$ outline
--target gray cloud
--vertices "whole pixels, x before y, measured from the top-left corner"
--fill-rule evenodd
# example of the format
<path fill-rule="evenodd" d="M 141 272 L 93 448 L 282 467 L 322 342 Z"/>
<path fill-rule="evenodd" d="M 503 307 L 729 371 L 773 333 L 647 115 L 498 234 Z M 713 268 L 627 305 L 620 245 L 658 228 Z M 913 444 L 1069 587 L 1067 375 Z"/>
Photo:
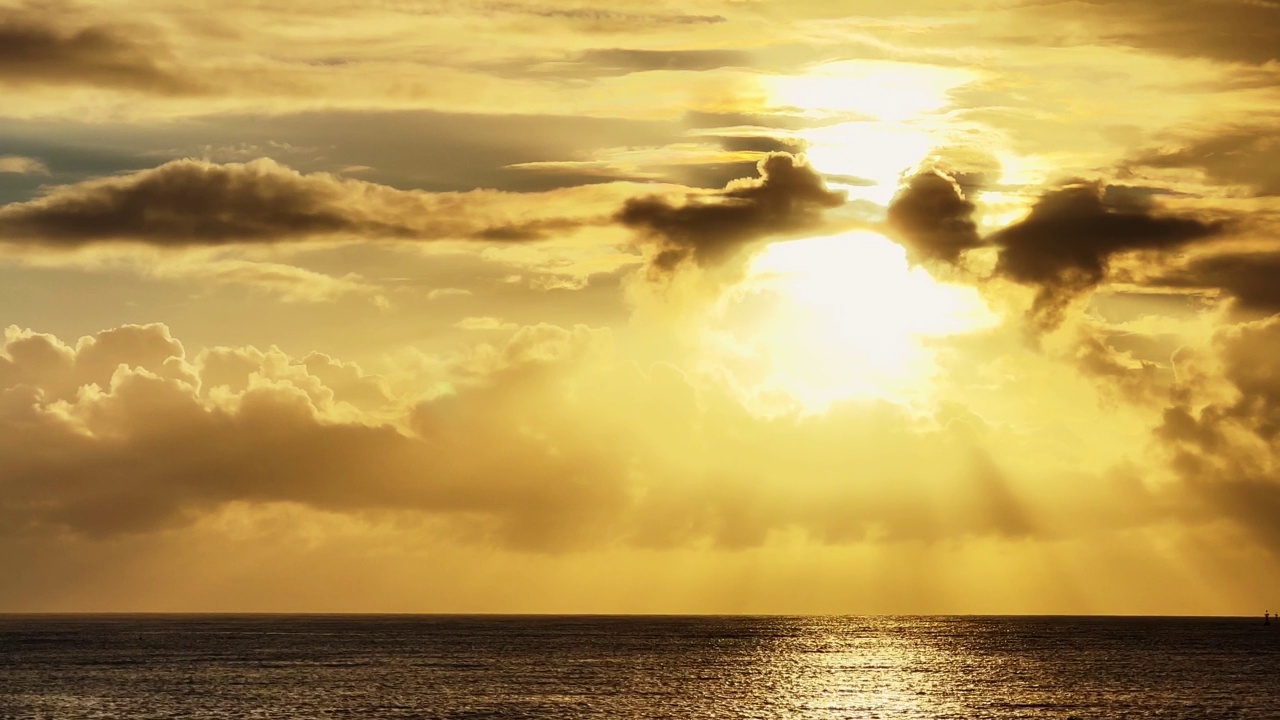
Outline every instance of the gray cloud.
<path fill-rule="evenodd" d="M 1136 250 L 1167 250 L 1222 234 L 1227 228 L 1226 221 L 1163 213 L 1146 197 L 1130 193 L 1112 192 L 1101 183 L 1077 181 L 1042 194 L 1025 218 L 992 234 L 987 241 L 1000 248 L 996 272 L 1014 281 L 1037 287 L 1038 293 L 1031 311 L 1033 319 L 1045 327 L 1054 327 L 1059 323 L 1066 306 L 1076 295 L 1100 283 L 1106 275 L 1111 258 L 1118 253 Z"/>
<path fill-rule="evenodd" d="M 1116 393 L 1117 397 L 1131 403 L 1144 403 L 1167 398 L 1171 374 L 1153 362 L 1135 358 L 1131 352 L 1122 350 L 1117 346 L 1153 345 L 1158 341 L 1144 336 L 1119 336 L 1084 332 L 1075 348 L 1075 360 L 1080 373 L 1101 381 L 1100 388 Z"/>
<path fill-rule="evenodd" d="M 639 72 L 665 70 L 682 70 L 699 71 L 730 67 L 746 67 L 751 65 L 751 57 L 749 53 L 733 50 L 660 50 L 609 48 L 589 50 L 576 57 L 576 61 L 607 70 L 630 72 Z"/>
<path fill-rule="evenodd" d="M 496 115 L 426 111 L 324 111 L 269 115 L 224 115 L 173 122 L 83 122 L 68 118 L 29 120 L 0 118 L 0 153 L 42 158 L 60 183 L 151 167 L 165 160 L 194 157 L 216 162 L 241 162 L 265 156 L 305 172 L 320 170 L 334 172 L 348 166 L 370 166 L 358 178 L 404 190 L 415 189 L 436 192 L 457 192 L 482 188 L 534 192 L 611 180 L 571 173 L 532 173 L 511 167 L 524 163 L 590 156 L 605 149 L 629 146 L 661 146 L 685 140 L 683 127 L 675 122 L 526 114 Z"/>
<path fill-rule="evenodd" d="M 1280 195 L 1280 134 L 1276 125 L 1258 125 L 1254 126 L 1232 126 L 1219 129 L 1213 133 L 1190 139 L 1175 148 L 1154 150 L 1141 154 L 1127 163 L 1130 167 L 1173 168 L 1186 168 L 1201 171 L 1207 180 L 1220 185 L 1241 185 L 1250 187 L 1256 195 L 1271 196 Z"/>
<path fill-rule="evenodd" d="M 964 251 L 981 246 L 983 242 L 978 233 L 973 217 L 975 206 L 964 195 L 956 180 L 935 170 L 914 175 L 895 197 L 888 208 L 887 221 L 891 234 L 908 248 L 909 253 L 915 261 L 936 260 L 955 265 Z"/>
<path fill-rule="evenodd" d="M 666 198 L 657 196 L 628 200 L 616 217 L 623 225 L 640 230 L 660 245 L 661 249 L 654 264 L 660 270 L 668 271 L 688 259 L 704 264 L 722 260 L 744 245 L 768 236 L 783 235 L 815 229 L 821 225 L 823 212 L 845 203 L 845 194 L 827 189 L 820 175 L 801 160 L 786 154 L 773 154 L 759 162 L 759 179 L 733 181 L 720 192 L 707 196 L 692 196 L 682 204 L 675 204 Z"/>
<path fill-rule="evenodd" d="M 1111 42 L 1180 57 L 1203 57 L 1221 61 L 1262 65 L 1280 58 L 1280 4 L 1272 0 L 1182 0 L 1172 3 L 1161 0 L 1080 0 L 1076 2 L 1046 2 L 1038 3 L 1052 13 L 1090 19 L 1101 37 Z"/>
<path fill-rule="evenodd" d="M 105 25 L 92 25 L 75 28 L 62 27 L 45 17 L 20 11 L 0 9 L 0 84 L 21 85 L 47 84 L 64 85 L 88 85 L 171 95 L 200 92 L 200 85 L 174 70 L 172 54 L 163 45 L 138 37 L 136 31 Z"/>
<path fill-rule="evenodd" d="M 136 241 L 165 246 L 181 246 L 290 241 L 318 236 L 353 235 L 365 238 L 532 240 L 548 232 L 576 227 L 577 221 L 561 218 L 512 219 L 480 216 L 462 195 L 415 193 L 322 173 L 302 174 L 264 158 L 250 163 L 219 164 L 190 160 L 173 161 L 149 170 L 53 188 L 37 200 L 0 207 L 0 241 L 70 247 L 103 241 Z"/>
<path fill-rule="evenodd" d="M 1280 463 L 1280 446 L 1275 442 L 1280 435 L 1280 357 L 1274 350 L 1280 346 L 1280 317 L 1243 325 L 1219 334 L 1215 346 L 1223 367 L 1222 377 L 1236 389 L 1235 399 L 1211 401 L 1198 406 L 1194 401 L 1194 379 L 1177 397 L 1180 401 L 1165 410 L 1163 422 L 1156 434 L 1169 452 L 1174 469 L 1181 475 L 1188 513 L 1201 519 L 1227 516 L 1247 531 L 1255 540 L 1276 555 L 1280 555 L 1280 486 L 1273 469 Z"/>
<path fill-rule="evenodd" d="M 628 48 L 598 48 L 553 57 L 541 56 L 526 56 L 468 64 L 468 68 L 508 78 L 563 81 L 573 83 L 646 72 L 664 71 L 702 72 L 726 68 L 752 67 L 755 63 L 751 54 L 743 51 L 707 49 L 663 50 Z"/>
<path fill-rule="evenodd" d="M 1170 287 L 1221 291 L 1234 299 L 1238 309 L 1269 314 L 1280 312 L 1280 252 L 1258 252 L 1254 253 L 1228 253 L 1196 258 L 1181 268 L 1158 275 L 1147 282 Z"/>
<path fill-rule="evenodd" d="M 489 4 L 490 9 L 508 13 L 526 15 L 568 22 L 583 31 L 608 33 L 617 32 L 632 32 L 676 26 L 719 24 L 727 21 L 724 16 L 658 12 L 648 13 L 625 12 L 598 8 L 565 8 L 552 5 L 522 4 L 507 2 Z"/>

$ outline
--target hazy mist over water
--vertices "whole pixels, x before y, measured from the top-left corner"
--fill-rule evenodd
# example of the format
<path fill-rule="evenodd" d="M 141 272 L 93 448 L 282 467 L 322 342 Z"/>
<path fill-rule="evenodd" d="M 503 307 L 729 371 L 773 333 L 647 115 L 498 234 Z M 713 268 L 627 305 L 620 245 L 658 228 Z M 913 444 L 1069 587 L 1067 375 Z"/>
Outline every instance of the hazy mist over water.
<path fill-rule="evenodd" d="M 874 617 L 324 616 L 0 616 L 0 718 L 395 718 L 454 719 L 827 718 L 1280 718 L 1280 629 L 1250 618 Z"/>

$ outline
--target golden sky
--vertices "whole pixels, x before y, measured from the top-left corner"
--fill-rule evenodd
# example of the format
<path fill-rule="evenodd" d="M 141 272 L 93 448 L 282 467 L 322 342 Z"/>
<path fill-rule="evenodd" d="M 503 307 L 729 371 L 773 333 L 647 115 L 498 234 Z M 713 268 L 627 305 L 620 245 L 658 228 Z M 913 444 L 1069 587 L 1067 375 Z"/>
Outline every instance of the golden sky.
<path fill-rule="evenodd" d="M 264 0 L 0 1 L 0 367 L 0 611 L 201 611 L 1259 614 L 1280 600 L 1280 0 L 683 0 Z"/>

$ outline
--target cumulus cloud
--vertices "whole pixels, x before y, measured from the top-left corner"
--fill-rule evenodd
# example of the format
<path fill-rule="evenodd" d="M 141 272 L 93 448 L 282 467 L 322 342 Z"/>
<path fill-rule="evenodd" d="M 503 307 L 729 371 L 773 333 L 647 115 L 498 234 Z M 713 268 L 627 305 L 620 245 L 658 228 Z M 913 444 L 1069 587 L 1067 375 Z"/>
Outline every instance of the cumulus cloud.
<path fill-rule="evenodd" d="M 764 237 L 793 234 L 817 229 L 822 225 L 824 211 L 840 206 L 846 201 L 843 193 L 827 189 L 820 175 L 799 158 L 786 154 L 772 154 L 759 162 L 759 179 L 735 180 L 719 192 L 689 197 L 679 205 L 662 196 L 629 199 L 616 217 L 623 225 L 642 231 L 660 247 L 653 264 L 659 271 L 670 271 L 688 259 L 706 265 L 724 259 L 743 246 Z"/>
<path fill-rule="evenodd" d="M 265 158 L 246 163 L 219 164 L 188 159 L 173 161 L 149 170 L 53 188 L 37 199 L 0 207 L 0 241 L 68 247 L 106 241 L 134 241 L 163 246 L 183 246 L 278 242 L 316 237 L 355 236 L 362 238 L 531 240 L 578 226 L 584 219 L 536 216 L 528 202 L 517 212 L 503 208 L 504 194 L 490 191 L 424 194 L 323 173 L 303 174 Z"/>
<path fill-rule="evenodd" d="M 0 9 L 0 84 L 15 86 L 44 84 L 61 85 L 87 85 L 168 95 L 200 92 L 200 86 L 174 69 L 172 54 L 165 46 L 138 36 L 136 31 L 108 25 L 66 26 L 40 14 L 11 9 Z"/>
<path fill-rule="evenodd" d="M 547 548 L 574 542 L 621 501 L 621 467 L 608 457 L 613 444 L 581 422 L 553 436 L 520 432 L 527 413 L 555 396 L 560 386 L 540 368 L 570 365 L 596 342 L 591 332 L 536 327 L 517 334 L 506 348 L 468 362 L 485 367 L 466 391 L 419 406 L 399 425 L 376 421 L 371 406 L 392 404 L 384 388 L 355 366 L 318 354 L 296 361 L 275 350 L 216 348 L 190 358 L 162 325 L 125 327 L 86 338 L 72 348 L 49 336 L 12 329 L 0 365 L 0 448 L 7 460 L 0 472 L 0 515 L 9 531 L 32 532 L 58 527 L 93 536 L 139 533 L 181 525 L 230 502 L 290 502 L 347 513 L 380 508 L 477 518 L 477 530 L 523 548 Z"/>
<path fill-rule="evenodd" d="M 935 169 L 912 176 L 905 187 L 895 196 L 888 209 L 887 222 L 891 235 L 904 245 L 914 261 L 935 260 L 955 265 L 964 251 L 983 245 L 973 218 L 975 207 L 967 198 L 953 178 Z"/>
<path fill-rule="evenodd" d="M 1146 195 L 1106 187 L 1102 183 L 1079 181 L 1043 193 L 1026 217 L 990 235 L 987 241 L 1000 248 L 996 273 L 1017 282 L 1038 288 L 1031 312 L 1032 319 L 1046 328 L 1059 325 L 1067 304 L 1079 294 L 1104 280 L 1113 256 L 1127 251 L 1172 249 L 1222 234 L 1228 228 L 1224 220 L 1163 213 Z"/>
<path fill-rule="evenodd" d="M 1045 511 L 961 423 L 924 421 L 889 403 L 851 404 L 804 423 L 759 419 L 722 392 L 696 385 L 672 366 L 656 366 L 645 373 L 617 354 L 609 332 L 541 326 L 519 328 L 504 345 L 480 345 L 448 362 L 448 392 L 421 399 L 396 397 L 385 382 L 354 365 L 317 353 L 298 360 L 274 348 L 212 348 L 191 355 L 161 324 L 109 330 L 68 345 L 51 336 L 10 328 L 0 364 L 0 525 L 13 534 L 64 531 L 91 537 L 128 535 L 182 527 L 231 503 L 291 503 L 337 513 L 408 512 L 446 520 L 473 538 L 523 550 L 554 551 L 619 543 L 645 547 L 673 547 L 708 542 L 728 548 L 760 546 L 776 533 L 797 529 L 822 543 L 843 544 L 868 538 L 932 541 L 969 535 L 1019 537 L 1042 532 Z M 881 492 L 892 481 L 892 498 Z"/>

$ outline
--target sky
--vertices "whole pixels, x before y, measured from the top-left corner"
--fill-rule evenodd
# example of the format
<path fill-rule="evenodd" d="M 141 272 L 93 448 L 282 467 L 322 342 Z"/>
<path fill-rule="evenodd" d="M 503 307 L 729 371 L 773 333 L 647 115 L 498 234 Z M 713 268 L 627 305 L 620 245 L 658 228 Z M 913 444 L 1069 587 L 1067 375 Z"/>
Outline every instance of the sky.
<path fill-rule="evenodd" d="M 114 611 L 907 614 L 958 613 L 1259 615 L 1280 609 L 1280 7 L 1279 0 L 609 0 L 117 0 L 0 2 L 0 612 Z"/>

